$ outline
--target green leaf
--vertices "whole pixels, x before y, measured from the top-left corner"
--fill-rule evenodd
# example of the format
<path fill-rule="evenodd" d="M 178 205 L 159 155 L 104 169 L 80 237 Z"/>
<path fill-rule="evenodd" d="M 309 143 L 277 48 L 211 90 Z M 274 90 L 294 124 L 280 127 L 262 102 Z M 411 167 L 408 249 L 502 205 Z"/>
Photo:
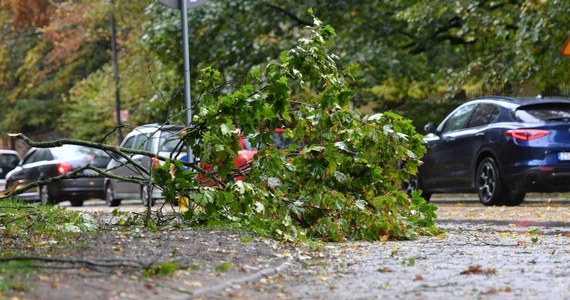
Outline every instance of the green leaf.
<path fill-rule="evenodd" d="M 362 210 L 364 210 L 366 207 L 366 201 L 362 200 L 357 200 L 355 203 L 356 207 L 357 207 Z"/>
<path fill-rule="evenodd" d="M 224 262 L 219 265 L 215 267 L 215 271 L 220 272 L 227 272 L 232 267 L 232 263 L 226 262 Z"/>
<path fill-rule="evenodd" d="M 175 272 L 175 271 L 179 269 L 179 265 L 175 262 L 163 262 L 158 268 L 158 274 L 161 276 L 168 276 Z"/>
<path fill-rule="evenodd" d="M 225 123 L 220 125 L 221 132 L 224 136 L 225 135 L 233 134 L 233 131 L 235 131 L 235 127 L 230 123 Z"/>

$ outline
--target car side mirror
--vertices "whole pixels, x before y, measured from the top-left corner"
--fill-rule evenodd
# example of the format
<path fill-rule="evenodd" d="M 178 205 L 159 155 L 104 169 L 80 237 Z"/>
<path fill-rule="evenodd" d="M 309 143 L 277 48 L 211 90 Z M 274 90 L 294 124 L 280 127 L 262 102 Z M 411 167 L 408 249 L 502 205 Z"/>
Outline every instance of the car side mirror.
<path fill-rule="evenodd" d="M 435 134 L 436 132 L 436 126 L 434 122 L 428 122 L 424 127 L 425 132 L 428 134 Z"/>

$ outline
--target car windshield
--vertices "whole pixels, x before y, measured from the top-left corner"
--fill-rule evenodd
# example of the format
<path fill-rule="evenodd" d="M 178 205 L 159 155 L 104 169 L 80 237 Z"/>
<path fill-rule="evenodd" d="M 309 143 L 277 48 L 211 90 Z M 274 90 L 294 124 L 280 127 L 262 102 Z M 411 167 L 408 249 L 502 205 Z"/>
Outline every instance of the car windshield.
<path fill-rule="evenodd" d="M 91 148 L 75 145 L 64 145 L 60 147 L 53 148 L 53 152 L 56 159 L 83 159 L 91 161 L 96 158 L 108 158 L 109 156 L 105 151 L 98 149 Z"/>
<path fill-rule="evenodd" d="M 537 104 L 522 106 L 517 109 L 514 113 L 516 119 L 521 122 L 536 122 L 551 121 L 555 121 L 559 120 L 566 121 L 570 120 L 570 103 L 540 103 L 542 104 Z"/>
<path fill-rule="evenodd" d="M 288 149 L 288 147 L 292 144 L 297 144 L 293 139 L 284 136 L 283 132 L 274 132 L 271 136 L 272 141 L 271 145 L 283 150 L 284 149 Z M 243 148 L 246 150 L 256 150 L 260 148 L 259 145 L 253 145 L 252 143 L 255 136 L 255 134 L 254 134 L 244 138 L 244 144 Z"/>

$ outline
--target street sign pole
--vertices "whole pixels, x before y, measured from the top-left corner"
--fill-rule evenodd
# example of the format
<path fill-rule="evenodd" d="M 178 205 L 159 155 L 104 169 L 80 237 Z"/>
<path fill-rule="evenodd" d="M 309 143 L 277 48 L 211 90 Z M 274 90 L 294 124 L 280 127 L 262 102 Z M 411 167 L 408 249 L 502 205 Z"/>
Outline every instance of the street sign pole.
<path fill-rule="evenodd" d="M 186 125 L 189 129 L 192 124 L 191 94 L 190 81 L 190 64 L 188 28 L 188 10 L 200 6 L 209 0 L 158 0 L 163 4 L 172 8 L 181 10 L 182 22 L 182 35 L 184 67 L 184 78 L 185 84 L 184 93 L 186 112 Z M 187 162 L 191 163 L 194 161 L 191 147 L 188 144 L 187 151 Z"/>
<path fill-rule="evenodd" d="M 186 125 L 189 129 L 192 124 L 191 92 L 190 85 L 190 61 L 189 48 L 188 25 L 188 4 L 187 0 L 180 0 L 181 12 L 182 18 L 183 46 L 184 68 L 185 89 L 184 89 L 186 113 Z M 192 151 L 190 144 L 187 147 L 187 162 L 192 164 L 193 160 L 193 156 Z"/>

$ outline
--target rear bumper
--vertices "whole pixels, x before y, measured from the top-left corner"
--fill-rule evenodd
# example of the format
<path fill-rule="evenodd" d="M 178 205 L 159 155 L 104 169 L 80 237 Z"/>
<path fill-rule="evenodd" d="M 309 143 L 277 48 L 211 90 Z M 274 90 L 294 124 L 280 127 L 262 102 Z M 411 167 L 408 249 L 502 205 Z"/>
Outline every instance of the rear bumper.
<path fill-rule="evenodd" d="M 86 199 L 93 198 L 104 199 L 105 196 L 104 191 L 104 178 L 78 178 L 76 179 L 64 179 L 49 186 L 49 191 L 52 197 L 59 201 L 74 199 Z"/>
<path fill-rule="evenodd" d="M 510 191 L 523 192 L 565 192 L 570 191 L 570 167 L 534 167 L 525 169 L 512 173 L 512 175 L 504 176 L 504 181 Z"/>

